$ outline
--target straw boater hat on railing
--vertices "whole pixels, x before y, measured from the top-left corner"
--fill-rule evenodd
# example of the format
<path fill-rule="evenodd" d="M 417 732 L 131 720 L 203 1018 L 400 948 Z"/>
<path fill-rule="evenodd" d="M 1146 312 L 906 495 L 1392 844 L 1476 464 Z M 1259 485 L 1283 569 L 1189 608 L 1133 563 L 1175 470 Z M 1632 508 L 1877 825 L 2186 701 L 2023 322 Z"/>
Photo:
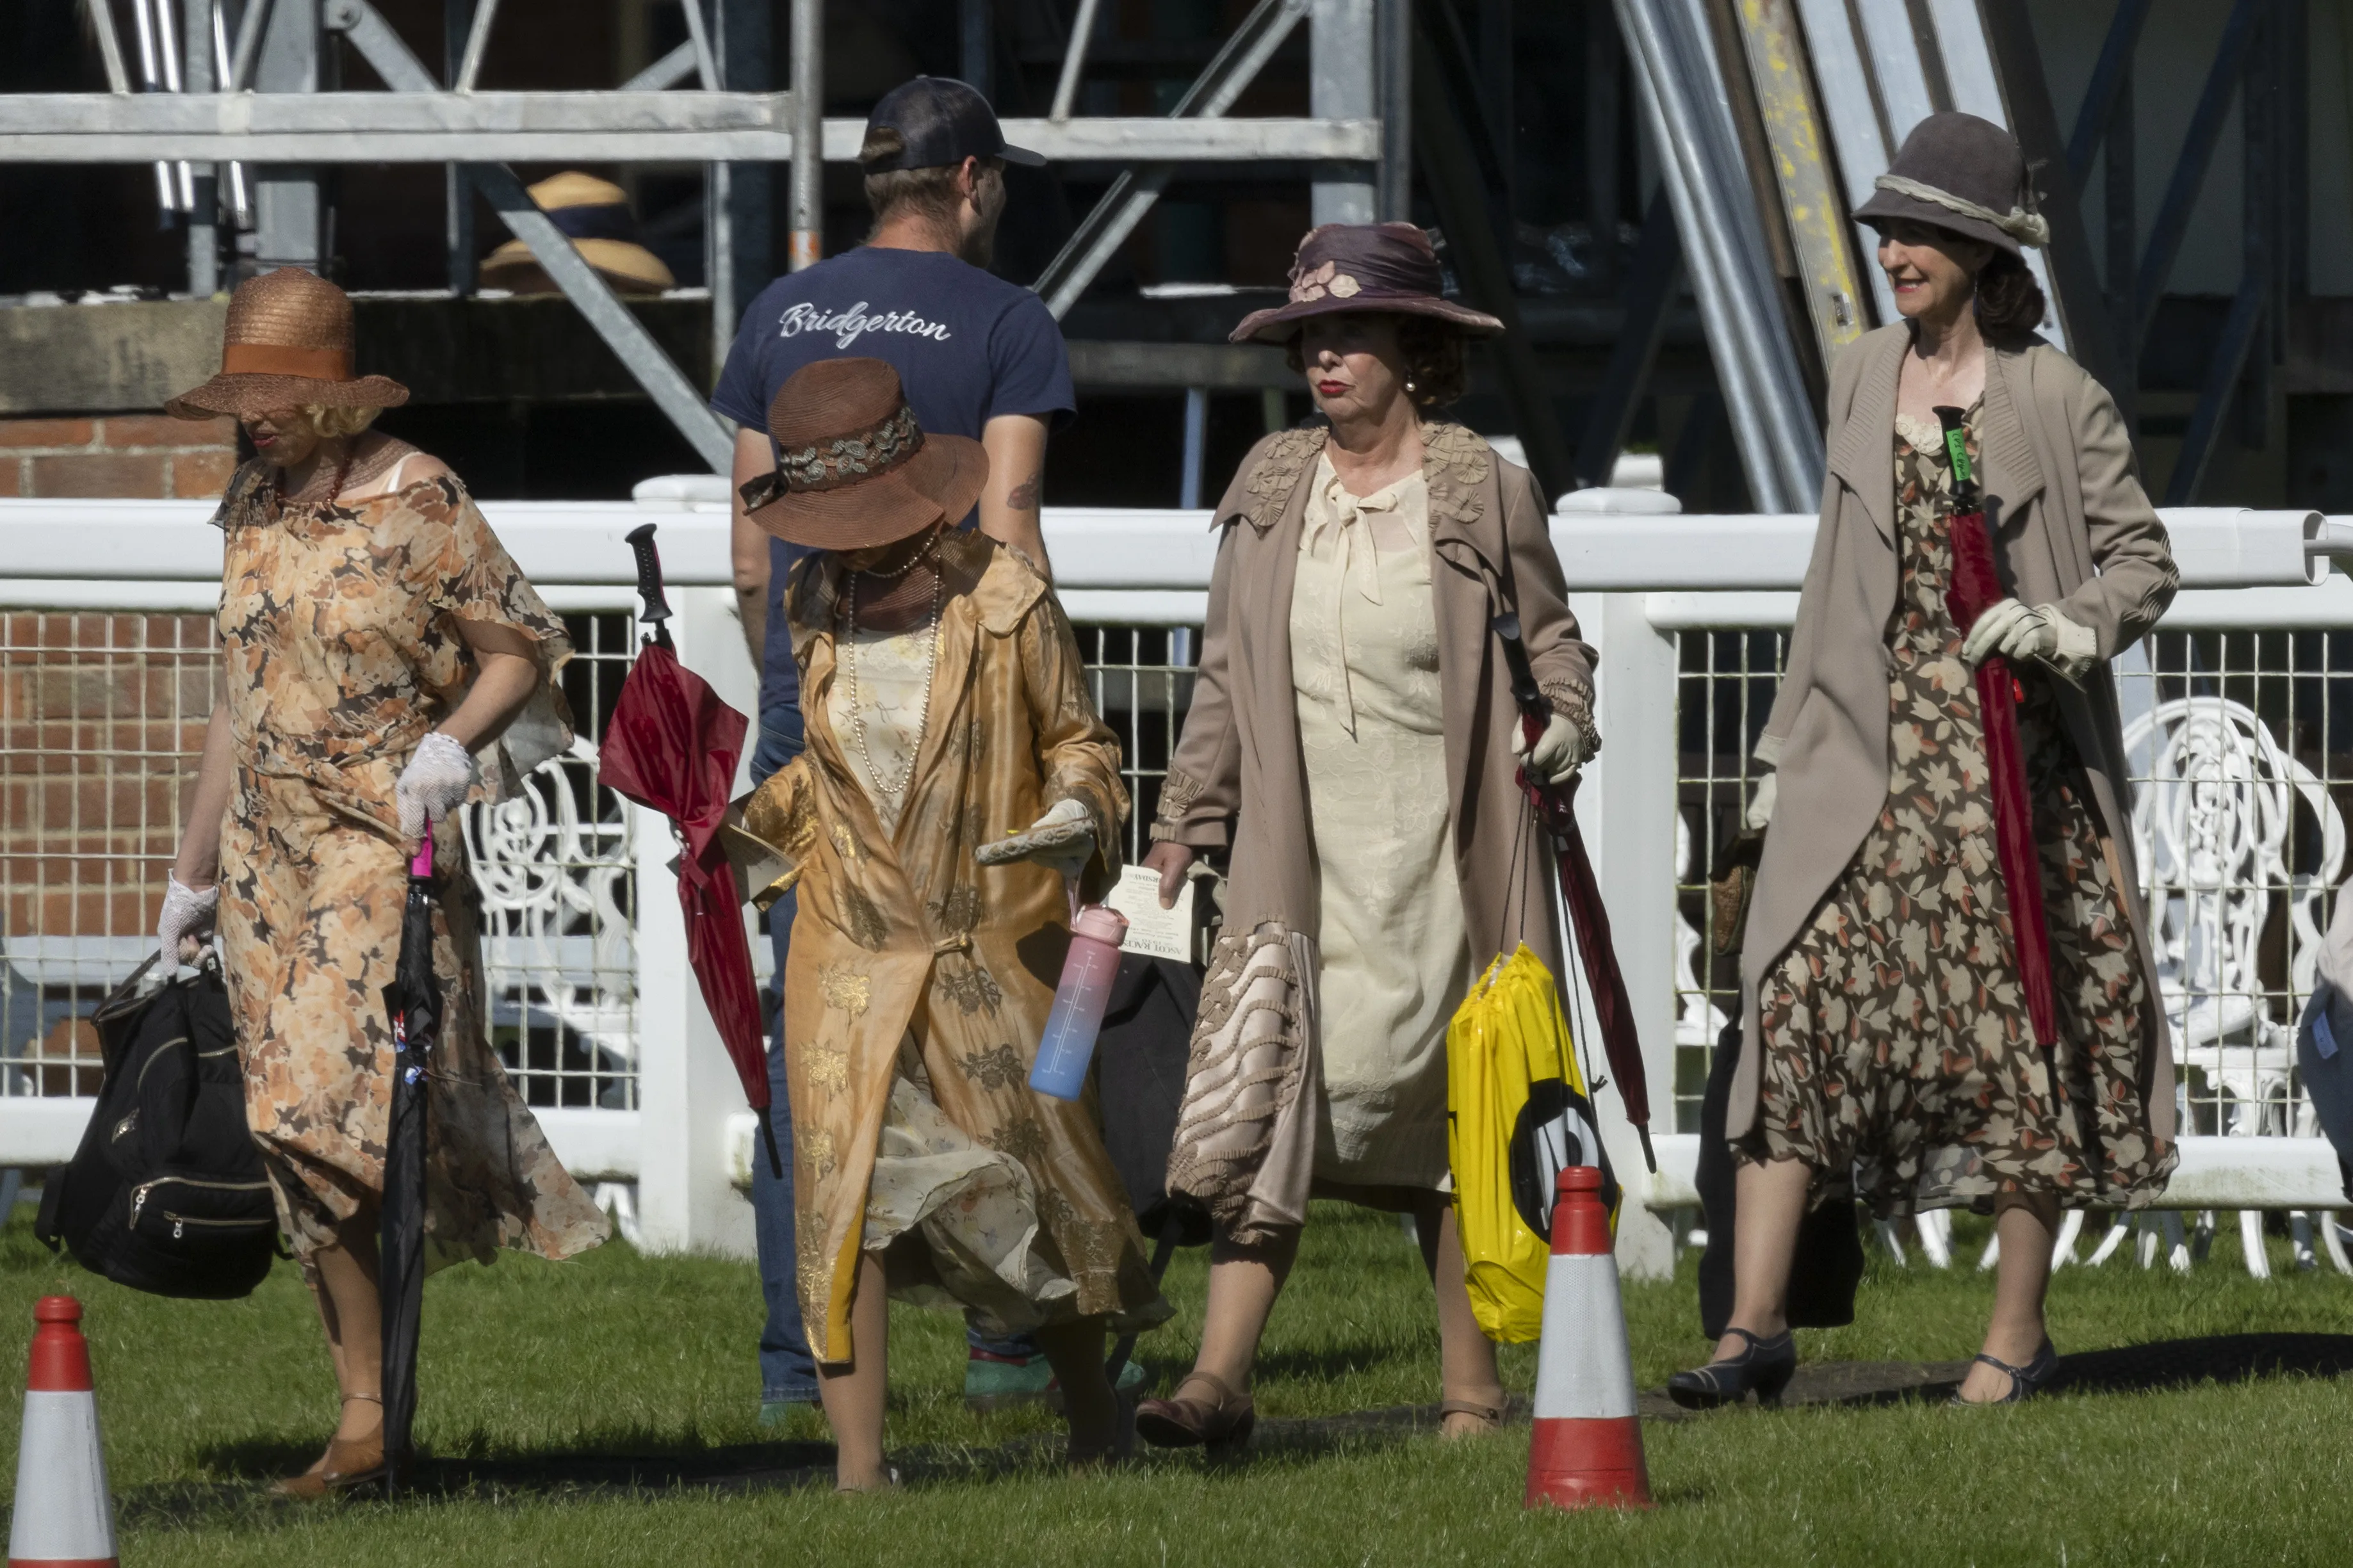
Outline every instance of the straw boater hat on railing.
<path fill-rule="evenodd" d="M 351 300 L 341 289 L 302 268 L 286 268 L 251 278 L 237 287 L 227 307 L 221 373 L 202 385 L 166 402 L 166 411 L 182 419 L 207 419 L 221 416 L 251 416 L 299 405 L 393 407 L 407 401 L 408 390 L 388 377 L 353 375 L 353 321 Z"/>
<path fill-rule="evenodd" d="M 1877 225 L 1891 220 L 1911 220 L 1992 245 L 2017 258 L 2022 246 L 2040 247 L 2048 242 L 2048 224 L 2034 208 L 2021 147 L 2008 132 L 1981 118 L 1957 111 L 1941 111 L 1921 121 L 1905 140 L 1889 171 L 1875 180 L 1876 193 L 1854 212 L 1858 221 Z"/>
<path fill-rule="evenodd" d="M 1431 240 L 1419 226 L 1392 222 L 1374 225 L 1324 225 L 1311 231 L 1299 245 L 1292 271 L 1289 300 L 1285 304 L 1250 313 L 1230 334 L 1230 342 L 1287 342 L 1300 332 L 1300 323 L 1309 317 L 1345 312 L 1381 312 L 1422 315 L 1448 321 L 1473 335 L 1491 335 L 1504 330 L 1499 319 L 1443 298 L 1443 275 Z"/>
<path fill-rule="evenodd" d="M 767 424 L 780 453 L 778 469 L 746 482 L 741 491 L 749 516 L 760 527 L 791 543 L 839 552 L 871 549 L 904 540 L 941 521 L 958 523 L 973 510 L 990 468 L 987 453 L 978 440 L 923 431 L 913 416 L 894 368 L 872 358 L 841 358 L 812 362 L 786 379 L 771 405 Z"/>
<path fill-rule="evenodd" d="M 640 242 L 640 233 L 625 192 L 616 184 L 579 172 L 564 172 L 530 186 L 529 194 L 559 230 L 568 236 L 584 258 L 620 293 L 657 293 L 675 286 L 671 269 Z M 527 245 L 522 239 L 511 239 L 498 247 L 480 265 L 481 281 L 488 287 L 505 288 L 522 295 L 558 291 Z"/>

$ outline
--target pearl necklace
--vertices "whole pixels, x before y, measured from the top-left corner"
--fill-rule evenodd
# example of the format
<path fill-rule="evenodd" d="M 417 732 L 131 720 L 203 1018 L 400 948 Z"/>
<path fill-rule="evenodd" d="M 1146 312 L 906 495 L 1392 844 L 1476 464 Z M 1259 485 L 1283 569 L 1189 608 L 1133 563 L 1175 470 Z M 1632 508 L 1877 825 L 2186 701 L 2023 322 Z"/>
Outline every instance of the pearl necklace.
<path fill-rule="evenodd" d="M 852 741 L 869 778 L 879 790 L 896 800 L 912 784 L 927 721 L 941 640 L 944 574 L 935 574 L 931 619 L 931 640 L 914 741 L 905 767 L 895 784 L 885 780 L 869 749 L 857 663 L 857 581 L 861 573 L 850 572 L 845 595 L 848 634 L 839 639 L 851 708 Z M 912 561 L 892 576 L 902 575 L 915 563 Z"/>

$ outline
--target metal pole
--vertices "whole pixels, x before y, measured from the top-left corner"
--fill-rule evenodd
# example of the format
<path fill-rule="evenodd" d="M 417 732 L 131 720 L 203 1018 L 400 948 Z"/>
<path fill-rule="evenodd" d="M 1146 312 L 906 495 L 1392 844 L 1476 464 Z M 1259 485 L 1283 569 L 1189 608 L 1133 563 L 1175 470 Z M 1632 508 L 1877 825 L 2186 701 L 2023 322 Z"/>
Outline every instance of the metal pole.
<path fill-rule="evenodd" d="M 995 100 L 993 78 L 995 11 L 994 0 L 958 0 L 958 27 L 961 78 L 992 103 Z"/>
<path fill-rule="evenodd" d="M 480 276 L 474 191 L 465 164 L 454 162 L 445 164 L 445 256 L 448 288 L 454 298 L 470 297 L 476 290 Z M 443 80 L 455 83 L 463 72 L 466 51 L 477 13 L 477 0 L 443 0 Z"/>
<path fill-rule="evenodd" d="M 126 94 L 132 90 L 116 23 L 110 0 L 93 0 L 90 11 L 110 92 Z"/>
<path fill-rule="evenodd" d="M 220 287 L 217 173 L 215 163 L 190 164 L 192 203 L 187 227 L 188 291 L 196 298 L 209 298 Z M 213 28 L 216 0 L 183 0 L 184 81 L 189 92 L 208 93 L 214 90 Z"/>
<path fill-rule="evenodd" d="M 246 0 L 245 9 L 240 16 L 230 69 L 226 78 L 225 91 L 245 90 L 253 80 L 262 39 L 273 8 L 273 0 Z"/>
<path fill-rule="evenodd" d="M 1182 510 L 1198 510 L 1201 505 L 1206 458 L 1207 420 L 1208 395 L 1207 387 L 1187 388 L 1184 417 L 1182 468 L 1179 505 Z"/>
<path fill-rule="evenodd" d="M 139 53 L 142 92 L 155 92 L 163 83 L 158 60 L 158 43 L 148 0 L 132 0 L 133 19 Z M 159 160 L 153 165 L 159 201 L 159 226 L 168 226 L 179 204 L 170 164 Z"/>
<path fill-rule="evenodd" d="M 256 169 L 257 266 L 264 271 L 292 265 L 318 272 L 322 269 L 325 226 L 319 172 L 316 164 L 269 164 Z M 320 0 L 280 0 L 270 8 L 253 68 L 256 87 L 263 92 L 308 93 L 320 90 Z"/>
<path fill-rule="evenodd" d="M 1086 55 L 1095 29 L 1100 0 L 1080 0 L 1080 6 L 1068 41 L 1065 56 L 1049 117 L 1057 121 L 1070 119 L 1083 70 Z"/>
<path fill-rule="evenodd" d="M 793 100 L 793 132 L 790 184 L 791 226 L 788 243 L 790 270 L 799 271 L 821 259 L 823 248 L 823 138 L 824 70 L 823 0 L 791 0 L 790 71 Z"/>
<path fill-rule="evenodd" d="M 1316 117 L 1369 120 L 1378 116 L 1374 0 L 1313 0 L 1310 8 L 1310 113 Z M 1362 224 L 1377 221 L 1378 205 L 1372 170 L 1342 166 L 1323 171 L 1311 186 L 1311 223 L 1317 226 L 1331 223 Z"/>
<path fill-rule="evenodd" d="M 1376 181 L 1376 208 L 1378 221 L 1411 220 L 1412 174 L 1412 88 L 1413 0 L 1377 0 L 1377 105 L 1381 126 L 1381 157 Z"/>
<path fill-rule="evenodd" d="M 215 3 L 210 15 L 211 45 L 214 61 L 214 79 L 216 83 L 226 84 L 234 80 L 233 61 L 226 14 L 222 4 Z M 227 166 L 229 189 L 229 204 L 235 226 L 241 229 L 252 226 L 251 205 L 243 163 L 231 161 Z M 248 0 L 248 5 L 256 4 L 259 0 Z M 225 84 L 221 90 L 229 90 Z"/>
<path fill-rule="evenodd" d="M 471 92 L 476 86 L 485 56 L 491 30 L 497 14 L 499 0 L 475 0 L 476 5 L 454 91 Z"/>

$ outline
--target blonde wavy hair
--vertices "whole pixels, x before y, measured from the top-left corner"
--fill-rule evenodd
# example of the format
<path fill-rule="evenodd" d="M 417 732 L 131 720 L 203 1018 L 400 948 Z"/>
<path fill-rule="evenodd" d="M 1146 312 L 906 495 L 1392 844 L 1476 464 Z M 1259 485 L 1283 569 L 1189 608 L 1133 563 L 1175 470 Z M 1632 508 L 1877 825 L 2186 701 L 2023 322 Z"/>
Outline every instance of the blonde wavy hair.
<path fill-rule="evenodd" d="M 379 407 L 307 405 L 300 406 L 300 412 L 311 430 L 321 437 L 332 438 L 355 437 L 369 428 L 382 411 Z"/>

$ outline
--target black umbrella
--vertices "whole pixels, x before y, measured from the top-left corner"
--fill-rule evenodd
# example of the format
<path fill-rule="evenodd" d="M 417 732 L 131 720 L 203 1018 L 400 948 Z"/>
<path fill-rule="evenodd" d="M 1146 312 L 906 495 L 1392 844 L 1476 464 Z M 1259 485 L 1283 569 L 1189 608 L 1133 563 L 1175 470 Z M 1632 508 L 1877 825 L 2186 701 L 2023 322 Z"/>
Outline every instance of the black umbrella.
<path fill-rule="evenodd" d="M 382 1307 L 382 1388 L 387 1495 L 396 1495 L 407 1479 L 420 1321 L 427 1202 L 427 1075 L 440 1021 L 440 990 L 434 972 L 431 882 L 435 847 L 429 826 L 409 869 L 399 952 L 394 981 L 384 992 L 396 1049 L 380 1220 L 380 1289 Z"/>

